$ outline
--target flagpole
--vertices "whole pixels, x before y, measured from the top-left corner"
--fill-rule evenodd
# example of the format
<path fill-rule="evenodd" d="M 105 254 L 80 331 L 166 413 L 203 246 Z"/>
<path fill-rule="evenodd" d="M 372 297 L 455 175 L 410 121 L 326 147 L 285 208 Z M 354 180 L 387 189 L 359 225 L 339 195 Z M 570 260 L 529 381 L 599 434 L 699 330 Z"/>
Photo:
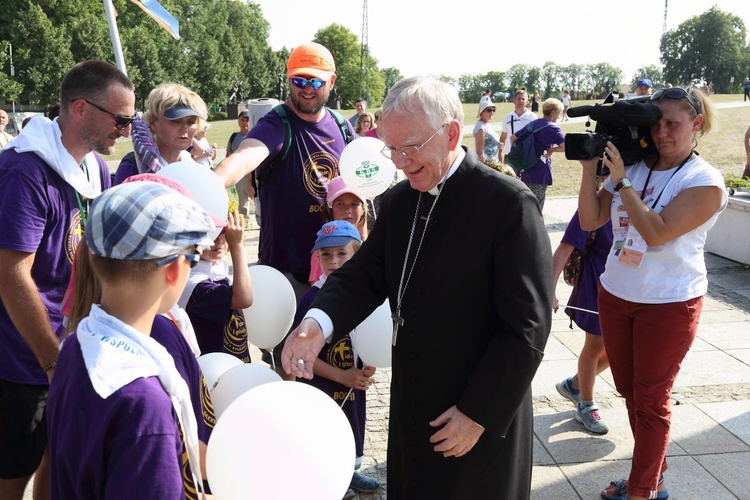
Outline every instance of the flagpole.
<path fill-rule="evenodd" d="M 117 67 L 124 73 L 127 74 L 118 30 L 116 21 L 114 8 L 112 4 L 112 0 L 103 0 L 103 2 L 107 18 L 111 41 L 112 43 Z"/>

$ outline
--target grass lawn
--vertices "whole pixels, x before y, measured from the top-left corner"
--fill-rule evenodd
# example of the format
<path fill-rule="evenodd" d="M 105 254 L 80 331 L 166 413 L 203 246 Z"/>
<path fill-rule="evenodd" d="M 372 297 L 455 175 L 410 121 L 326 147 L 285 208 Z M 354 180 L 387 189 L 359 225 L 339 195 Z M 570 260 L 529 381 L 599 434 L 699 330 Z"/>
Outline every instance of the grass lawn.
<path fill-rule="evenodd" d="M 712 131 L 705 137 L 698 139 L 697 151 L 710 163 L 719 169 L 725 177 L 737 177 L 741 175 L 745 162 L 745 153 L 743 143 L 745 131 L 750 124 L 750 106 L 716 109 L 716 123 Z M 569 161 L 561 154 L 552 155 L 553 163 L 554 184 L 548 189 L 548 196 L 575 196 L 578 192 L 580 180 L 580 163 L 576 161 Z M 213 121 L 206 135 L 210 143 L 216 143 L 219 149 L 217 161 L 223 159 L 225 149 L 229 136 L 238 129 L 237 120 Z M 118 142 L 114 154 L 106 158 L 111 165 L 115 163 L 133 148 L 129 139 Z M 464 104 L 465 125 L 473 125 L 476 121 L 478 103 Z M 742 99 L 742 94 L 711 95 L 713 103 L 737 102 Z M 585 123 L 560 123 L 564 133 L 585 131 Z M 513 109 L 513 103 L 499 103 L 496 121 Z M 468 136 L 463 139 L 463 143 L 470 151 L 474 152 L 474 142 L 472 137 Z M 596 103 L 602 101 L 574 101 L 573 106 Z M 354 110 L 341 110 L 341 114 L 347 118 L 354 114 Z M 371 113 L 377 109 L 368 109 Z"/>

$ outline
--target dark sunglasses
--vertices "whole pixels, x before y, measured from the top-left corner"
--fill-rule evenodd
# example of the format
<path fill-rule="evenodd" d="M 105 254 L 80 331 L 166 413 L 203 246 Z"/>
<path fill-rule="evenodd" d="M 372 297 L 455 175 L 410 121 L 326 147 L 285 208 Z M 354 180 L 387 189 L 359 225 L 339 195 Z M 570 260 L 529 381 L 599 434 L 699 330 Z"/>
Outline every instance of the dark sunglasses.
<path fill-rule="evenodd" d="M 165 258 L 157 262 L 156 265 L 157 267 L 161 267 L 169 264 L 175 261 L 179 256 L 183 256 L 190 261 L 190 268 L 192 269 L 199 263 L 200 259 L 200 253 L 188 253 L 186 254 L 176 254 Z"/>
<path fill-rule="evenodd" d="M 86 103 L 94 107 L 100 111 L 111 115 L 114 119 L 116 129 L 122 130 L 130 126 L 135 119 L 139 116 L 136 114 L 128 117 L 128 116 L 119 115 L 111 112 L 96 104 L 86 99 L 83 99 Z M 73 102 L 78 99 L 74 99 L 70 101 Z"/>
<path fill-rule="evenodd" d="M 697 116 L 700 112 L 692 100 L 689 93 L 683 88 L 679 87 L 671 87 L 673 88 L 661 89 L 652 94 L 649 101 L 657 101 L 664 97 L 671 99 L 677 100 L 682 99 L 686 99 L 695 111 Z"/>
<path fill-rule="evenodd" d="M 323 80 L 318 78 L 307 79 L 299 77 L 292 77 L 291 81 L 295 86 L 299 88 L 304 89 L 309 85 L 312 89 L 317 90 L 325 85 L 327 83 Z"/>

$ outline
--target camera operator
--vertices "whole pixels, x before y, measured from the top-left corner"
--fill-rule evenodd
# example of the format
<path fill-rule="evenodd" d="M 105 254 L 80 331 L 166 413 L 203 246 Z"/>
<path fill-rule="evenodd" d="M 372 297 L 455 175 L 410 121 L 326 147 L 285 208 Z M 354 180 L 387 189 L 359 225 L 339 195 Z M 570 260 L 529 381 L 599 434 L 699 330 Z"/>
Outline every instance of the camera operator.
<path fill-rule="evenodd" d="M 710 100 L 700 91 L 675 87 L 656 91 L 649 100 L 662 111 L 662 117 L 649 129 L 657 152 L 625 169 L 620 152 L 612 142 L 607 142 L 603 163 L 612 173 L 602 190 L 596 192 L 597 159 L 581 161 L 583 172 L 578 206 L 581 225 L 584 230 L 593 230 L 612 220 L 614 242 L 607 259 L 598 301 L 603 338 L 617 390 L 625 398 L 634 439 L 633 457 L 629 478 L 613 482 L 600 493 L 603 499 L 667 498 L 668 494 L 663 482 L 670 425 L 670 399 L 672 386 L 683 359 L 695 337 L 704 295 L 707 290 L 707 276 L 703 250 L 707 232 L 726 206 L 727 197 L 722 174 L 691 150 L 696 137 L 710 131 L 714 114 Z"/>

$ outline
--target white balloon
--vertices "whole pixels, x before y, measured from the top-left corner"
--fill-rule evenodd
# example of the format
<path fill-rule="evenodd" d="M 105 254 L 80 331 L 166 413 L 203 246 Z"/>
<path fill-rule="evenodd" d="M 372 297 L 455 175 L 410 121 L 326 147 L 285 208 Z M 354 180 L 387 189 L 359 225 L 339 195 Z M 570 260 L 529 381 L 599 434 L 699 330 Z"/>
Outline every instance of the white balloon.
<path fill-rule="evenodd" d="M 341 153 L 339 164 L 340 173 L 346 185 L 355 192 L 360 193 L 368 198 L 372 198 L 384 192 L 393 181 L 396 168 L 393 162 L 380 153 L 385 145 L 383 141 L 370 137 L 360 137 L 348 144 Z"/>
<path fill-rule="evenodd" d="M 393 325 L 389 300 L 387 300 L 377 308 L 359 325 L 355 329 L 352 335 L 352 342 L 355 355 L 359 356 L 365 365 L 381 368 L 391 367 L 392 361 L 391 354 Z"/>
<path fill-rule="evenodd" d="M 267 366 L 256 364 L 243 364 L 230 369 L 221 375 L 211 393 L 211 399 L 215 415 L 218 420 L 233 401 L 246 392 L 260 385 L 271 382 L 282 381 L 282 378 L 273 370 Z"/>
<path fill-rule="evenodd" d="M 229 197 L 222 181 L 210 168 L 192 161 L 181 161 L 167 165 L 156 172 L 180 184 L 202 208 L 220 220 L 224 220 L 228 217 Z M 214 240 L 219 234 L 221 229 L 217 229 L 210 237 Z"/>
<path fill-rule="evenodd" d="M 339 499 L 343 497 L 351 480 L 355 461 L 354 438 L 347 418 L 332 398 L 310 385 L 292 382 L 272 382 L 255 388 L 238 397 L 226 410 L 217 423 L 208 442 L 206 462 L 208 480 L 214 497 L 218 500 L 235 500 L 258 499 L 268 500 L 298 498 L 323 499 Z"/>
<path fill-rule="evenodd" d="M 201 355 L 197 359 L 199 365 L 209 391 L 213 390 L 214 386 L 222 375 L 230 369 L 243 364 L 241 360 L 227 353 L 215 352 Z"/>
<path fill-rule="evenodd" d="M 290 329 L 293 322 L 296 309 L 296 298 L 293 288 L 285 276 L 277 270 L 269 266 L 261 265 L 249 266 L 249 271 L 253 288 L 253 305 L 243 310 L 249 342 L 257 347 L 265 349 L 271 349 L 281 342 Z"/>

